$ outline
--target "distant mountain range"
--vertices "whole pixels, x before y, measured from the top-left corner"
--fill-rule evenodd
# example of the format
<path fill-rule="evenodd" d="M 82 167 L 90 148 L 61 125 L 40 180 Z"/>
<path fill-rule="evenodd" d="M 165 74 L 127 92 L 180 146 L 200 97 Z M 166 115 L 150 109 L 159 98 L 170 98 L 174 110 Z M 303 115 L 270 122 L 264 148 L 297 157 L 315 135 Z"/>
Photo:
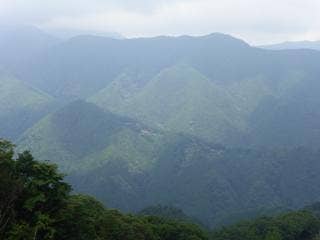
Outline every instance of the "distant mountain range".
<path fill-rule="evenodd" d="M 97 31 L 87 30 L 67 29 L 50 29 L 49 28 L 48 33 L 59 38 L 64 39 L 69 39 L 78 36 L 88 35 L 104 37 L 118 39 L 124 39 L 125 37 L 120 34 L 116 32 Z"/>
<path fill-rule="evenodd" d="M 277 44 L 260 46 L 259 47 L 272 50 L 278 50 L 297 49 L 305 49 L 320 50 L 320 41 L 293 41 L 291 42 L 285 42 Z"/>
<path fill-rule="evenodd" d="M 66 173 L 77 191 L 93 194 L 111 207 L 116 207 L 126 211 L 138 211 L 150 205 L 162 204 L 181 208 L 189 215 L 215 226 L 245 217 L 251 217 L 263 212 L 271 212 L 286 208 L 297 208 L 320 199 L 320 190 L 318 186 L 320 130 L 320 81 L 320 52 L 306 49 L 275 51 L 252 47 L 243 41 L 224 34 L 216 33 L 200 37 L 165 37 L 130 39 L 117 39 L 93 36 L 80 36 L 65 40 L 55 38 L 34 28 L 23 27 L 23 30 L 0 29 L 0 111 L 1 137 L 9 138 L 16 143 L 19 150 L 30 149 L 37 158 L 54 160 Z"/>

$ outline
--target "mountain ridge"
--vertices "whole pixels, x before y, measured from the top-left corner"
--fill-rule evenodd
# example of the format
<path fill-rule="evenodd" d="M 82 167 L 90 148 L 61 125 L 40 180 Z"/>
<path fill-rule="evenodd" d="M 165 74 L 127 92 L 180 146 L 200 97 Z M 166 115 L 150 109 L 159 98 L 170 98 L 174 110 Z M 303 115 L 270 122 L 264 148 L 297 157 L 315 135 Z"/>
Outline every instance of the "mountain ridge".
<path fill-rule="evenodd" d="M 286 42 L 275 44 L 258 46 L 258 47 L 266 49 L 275 50 L 285 50 L 292 49 L 290 50 L 299 49 L 307 49 L 316 50 L 320 50 L 320 41 L 286 41 Z"/>

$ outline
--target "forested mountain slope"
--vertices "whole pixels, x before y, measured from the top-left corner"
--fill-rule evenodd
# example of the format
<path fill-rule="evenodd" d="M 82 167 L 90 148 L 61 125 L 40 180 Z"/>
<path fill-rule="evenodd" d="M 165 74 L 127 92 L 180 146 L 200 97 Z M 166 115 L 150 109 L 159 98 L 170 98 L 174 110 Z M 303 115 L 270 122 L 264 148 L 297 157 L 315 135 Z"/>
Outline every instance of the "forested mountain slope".
<path fill-rule="evenodd" d="M 45 92 L 66 104 L 77 99 L 86 99 L 104 109 L 134 119 L 151 127 L 173 132 L 193 135 L 211 142 L 236 145 L 245 144 L 256 145 L 273 144 L 267 139 L 280 138 L 279 143 L 286 145 L 309 145 L 317 142 L 317 124 L 312 122 L 312 114 L 318 115 L 316 92 L 320 90 L 318 82 L 320 53 L 316 51 L 301 50 L 272 51 L 252 47 L 240 40 L 227 35 L 217 33 L 200 37 L 191 37 L 187 36 L 128 39 L 115 39 L 91 36 L 79 36 L 66 41 L 55 41 L 47 35 L 33 29 L 26 36 L 31 35 L 45 43 L 39 45 L 39 54 L 22 54 L 28 59 L 15 68 L 7 67 L 11 74 L 33 87 Z M 297 107 L 299 112 L 291 127 L 280 127 L 290 122 L 291 110 Z M 13 42 L 13 46 L 17 45 L 23 48 L 31 48 L 26 41 L 24 45 Z M 4 52 L 4 59 L 19 53 L 11 52 Z M 289 139 L 302 132 L 301 141 Z M 0 59 L 0 65 L 8 66 L 4 60 Z M 307 127 L 311 121 L 313 131 Z M 306 113 L 299 105 L 306 106 Z M 271 131 L 278 127 L 282 131 Z"/>
<path fill-rule="evenodd" d="M 183 137 L 171 141 L 164 150 L 159 153 L 159 157 L 151 170 L 140 173 L 134 173 L 129 171 L 127 166 L 122 164 L 110 163 L 87 172 L 70 175 L 70 180 L 79 191 L 93 194 L 110 205 L 125 210 L 139 210 L 146 206 L 158 204 L 175 206 L 182 209 L 189 215 L 199 219 L 209 226 L 216 226 L 259 215 L 263 213 L 277 212 L 282 209 L 299 207 L 318 200 L 320 190 L 317 186 L 319 167 L 319 152 L 312 152 L 303 149 L 270 151 L 266 150 L 225 149 L 218 146 L 213 146 Z"/>
<path fill-rule="evenodd" d="M 134 171 L 146 168 L 152 164 L 156 153 L 153 149 L 157 147 L 157 142 L 162 138 L 162 134 L 154 131 L 144 125 L 125 117 L 115 115 L 109 112 L 105 112 L 93 104 L 79 100 L 69 104 L 44 118 L 22 135 L 18 142 L 19 150 L 31 149 L 36 156 L 45 159 L 52 155 L 51 160 L 59 164 L 62 169 L 69 172 L 81 169 L 88 170 L 106 163 L 112 160 L 119 164 L 123 161 Z"/>
<path fill-rule="evenodd" d="M 28 52 L 30 45 L 25 41 L 26 45 L 13 41 L 9 51 L 4 51 L 0 63 L 6 73 L 0 79 L 0 134 L 15 140 L 19 150 L 31 149 L 36 157 L 53 161 L 69 174 L 68 180 L 73 183 L 77 192 L 91 193 L 109 205 L 127 211 L 138 211 L 148 206 L 157 204 L 170 205 L 180 208 L 193 217 L 200 219 L 210 226 L 216 226 L 243 218 L 290 207 L 296 208 L 320 199 L 318 186 L 320 126 L 317 120 L 320 115 L 319 102 L 320 52 L 308 50 L 294 50 L 274 51 L 255 48 L 236 38 L 218 33 L 200 37 L 165 37 L 134 39 L 111 39 L 102 37 L 82 36 L 65 41 L 56 40 L 38 31 L 32 31 L 33 38 L 39 39 L 39 49 L 34 50 L 38 54 L 23 53 L 24 61 L 12 64 L 7 61 L 11 55 L 19 56 L 15 44 Z"/>
<path fill-rule="evenodd" d="M 29 86 L 4 71 L 0 71 L 0 136 L 15 140 L 27 129 L 52 110 L 54 109 L 54 99 L 47 94 Z"/>
<path fill-rule="evenodd" d="M 25 152 L 15 155 L 14 146 L 10 143 L 0 138 L 0 239 L 20 239 L 29 240 L 33 239 L 86 240 L 107 239 L 114 240 L 118 239 L 125 240 L 168 240 L 172 239 L 179 240 L 193 239 L 208 240 L 205 230 L 194 224 L 181 221 L 173 220 L 152 216 L 136 216 L 123 214 L 116 210 L 107 208 L 90 196 L 72 194 L 70 185 L 64 181 L 64 175 L 59 172 L 56 165 L 35 160 L 30 152 Z"/>
<path fill-rule="evenodd" d="M 36 160 L 30 152 L 15 154 L 14 146 L 10 142 L 0 139 L 0 238 L 5 239 L 26 239 L 93 240 L 99 239 L 122 240 L 221 240 L 227 239 L 236 240 L 255 239 L 259 240 L 280 239 L 310 240 L 318 239 L 320 227 L 319 212 L 319 202 L 298 211 L 293 211 L 266 217 L 262 217 L 248 221 L 242 221 L 234 225 L 212 230 L 202 227 L 194 222 L 180 210 L 173 207 L 165 206 L 148 207 L 138 215 L 125 214 L 105 206 L 92 197 L 85 195 L 73 195 L 71 187 L 64 179 L 64 175 L 57 170 L 57 166 L 46 162 Z"/>

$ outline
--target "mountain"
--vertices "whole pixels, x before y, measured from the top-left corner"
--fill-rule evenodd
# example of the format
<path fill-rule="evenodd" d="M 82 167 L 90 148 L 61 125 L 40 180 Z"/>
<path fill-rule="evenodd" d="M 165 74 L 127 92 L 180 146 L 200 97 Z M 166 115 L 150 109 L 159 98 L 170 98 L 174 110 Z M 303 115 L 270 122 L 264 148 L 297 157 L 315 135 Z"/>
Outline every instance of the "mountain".
<path fill-rule="evenodd" d="M 278 50 L 297 49 L 307 49 L 320 50 L 320 41 L 294 41 L 292 42 L 285 42 L 277 44 L 268 45 L 260 46 L 259 47 L 266 49 L 274 50 Z"/>
<path fill-rule="evenodd" d="M 49 50 L 38 59 L 30 64 L 29 69 L 24 78 L 31 84 L 57 97 L 69 99 L 84 98 L 88 97 L 97 91 L 106 86 L 118 76 L 125 71 L 137 71 L 142 72 L 143 78 L 133 79 L 138 84 L 144 84 L 160 71 L 186 59 L 200 58 L 199 54 L 203 53 L 207 51 L 203 46 L 209 46 L 211 51 L 221 51 L 220 48 L 225 48 L 230 51 L 241 51 L 249 47 L 243 42 L 221 34 L 215 34 L 201 38 L 185 37 L 176 38 L 168 37 L 162 37 L 147 39 L 125 39 L 119 40 L 101 37 L 89 36 L 81 36 L 73 38 L 58 45 Z"/>
<path fill-rule="evenodd" d="M 114 39 L 92 36 L 79 36 L 56 44 L 35 57 L 24 66 L 25 71 L 21 71 L 17 74 L 22 81 L 53 96 L 66 104 L 78 99 L 86 100 L 108 111 L 131 118 L 152 128 L 192 135 L 211 142 L 236 145 L 262 145 L 268 143 L 259 139 L 271 139 L 275 136 L 267 136 L 277 123 L 263 123 L 264 119 L 270 116 L 268 108 L 275 108 L 279 104 L 296 104 L 287 102 L 294 97 L 302 105 L 307 105 L 308 89 L 319 89 L 315 79 L 319 72 L 320 52 L 308 50 L 271 51 L 252 47 L 240 40 L 227 35 L 216 33 L 200 37 L 165 37 L 130 39 Z M 301 121 L 294 126 L 305 133 L 299 144 L 307 146 L 317 133 L 307 130 L 308 126 L 301 117 L 305 113 L 301 112 L 296 121 Z M 285 123 L 290 120 L 277 114 L 277 110 L 273 109 L 274 119 L 278 118 Z M 297 88 L 305 89 L 302 94 L 295 93 Z M 310 103 L 313 112 L 317 110 L 314 103 Z M 272 104 L 269 99 L 273 99 L 278 103 Z M 287 141 L 286 146 L 293 142 Z"/>
<path fill-rule="evenodd" d="M 6 138 L 15 140 L 28 128 L 53 109 L 54 109 L 55 102 L 53 98 L 39 90 L 33 88 L 20 81 L 11 75 L 2 71 L 0 74 L 0 126 L 1 124 L 0 132 L 0 136 Z"/>
<path fill-rule="evenodd" d="M 229 131 L 235 134 L 243 128 L 245 124 L 241 116 L 245 114 L 237 103 L 237 98 L 232 96 L 229 91 L 211 81 L 205 76 L 195 69 L 186 65 L 178 65 L 163 70 L 151 80 L 139 91 L 126 97 L 125 93 L 121 93 L 122 87 L 126 84 L 125 80 L 125 76 L 121 77 L 106 88 L 90 98 L 90 101 L 101 107 L 116 113 L 129 116 L 145 123 L 151 126 L 160 128 L 164 130 L 189 134 L 207 139 L 213 138 L 217 141 L 221 141 L 225 138 L 224 134 Z M 239 116 L 236 118 L 232 117 Z"/>
<path fill-rule="evenodd" d="M 57 37 L 61 39 L 66 39 L 66 40 L 74 37 L 86 35 L 97 36 L 111 38 L 118 39 L 122 39 L 126 38 L 119 33 L 115 32 L 110 32 L 96 31 L 88 30 L 68 29 L 49 29 L 48 32 L 52 35 Z"/>
<path fill-rule="evenodd" d="M 59 164 L 62 169 L 68 172 L 77 171 L 83 169 L 87 170 L 98 167 L 102 164 L 106 164 L 110 161 L 120 165 L 123 162 L 129 166 L 131 171 L 138 171 L 148 167 L 152 162 L 154 152 L 153 149 L 161 137 L 160 133 L 154 133 L 152 129 L 146 127 L 132 120 L 103 111 L 98 107 L 92 104 L 79 100 L 69 104 L 55 112 L 46 116 L 31 128 L 26 131 L 18 140 L 19 150 L 29 149 L 33 151 L 35 156 L 39 158 L 46 159 L 50 156 L 52 161 Z"/>
<path fill-rule="evenodd" d="M 318 179 L 319 165 L 319 100 L 320 52 L 311 50 L 292 50 L 274 51 L 252 47 L 240 40 L 227 35 L 217 33 L 200 37 L 165 37 L 134 39 L 114 39 L 92 36 L 79 36 L 47 47 L 24 63 L 18 70 L 10 69 L 19 79 L 18 85 L 28 86 L 22 93 L 37 89 L 44 95 L 48 95 L 60 104 L 56 109 L 49 109 L 48 113 L 16 134 L 16 142 L 19 150 L 31 149 L 37 158 L 53 160 L 68 176 L 68 181 L 73 183 L 75 191 L 92 194 L 112 208 L 118 208 L 128 212 L 136 212 L 146 207 L 160 204 L 181 209 L 191 217 L 199 219 L 209 226 L 217 226 L 264 213 L 276 212 L 289 208 L 297 208 L 319 199 Z M 4 128 L 8 132 L 13 131 L 10 124 Z M 13 94 L 7 101 L 17 98 Z M 16 81 L 10 80 L 6 84 L 12 84 Z"/>
<path fill-rule="evenodd" d="M 124 214 L 114 209 L 108 209 L 101 203 L 94 198 L 86 195 L 75 195 L 70 185 L 64 181 L 64 175 L 59 172 L 56 165 L 35 160 L 30 152 L 25 152 L 15 156 L 14 146 L 6 140 L 0 140 L 0 157 L 1 161 L 0 176 L 0 203 L 2 215 L 0 221 L 1 226 L 0 233 L 1 239 L 47 239 L 58 240 L 100 239 L 143 240 L 160 239 L 167 240 L 171 239 L 180 240 L 193 239 L 208 240 L 206 231 L 193 223 L 150 216 L 139 216 L 131 214 Z"/>
<path fill-rule="evenodd" d="M 213 79 L 209 74 L 205 74 L 190 63 L 182 63 L 163 69 L 146 83 L 140 83 L 140 79 L 145 77 L 142 71 L 126 71 L 118 76 L 109 84 L 88 100 L 107 110 L 136 119 L 148 125 L 166 130 L 194 135 L 208 141 L 240 145 L 246 139 L 245 144 L 254 144 L 261 141 L 255 138 L 259 138 L 257 130 L 261 131 L 264 127 L 266 134 L 278 133 L 270 130 L 273 126 L 260 126 L 258 118 L 264 119 L 269 116 L 262 115 L 261 108 L 265 108 L 264 104 L 269 107 L 276 107 L 274 103 L 267 103 L 268 99 L 272 99 L 279 104 L 283 104 L 294 99 L 304 105 L 313 104 L 313 110 L 317 112 L 316 103 L 308 103 L 307 98 L 317 102 L 318 97 L 311 92 L 319 90 L 316 79 L 319 73 L 318 66 L 314 62 L 320 55 L 309 51 L 290 51 L 280 53 L 247 48 L 248 53 L 255 52 L 256 61 L 248 58 L 247 62 L 260 65 L 261 69 L 257 66 L 247 70 L 237 64 L 229 67 L 236 69 L 238 77 L 227 78 L 222 82 L 218 79 Z M 296 116 L 306 134 L 301 141 L 303 145 L 307 145 L 309 134 L 306 130 L 307 126 L 301 116 L 305 116 L 304 112 Z M 259 62 L 258 54 L 263 54 L 263 61 L 271 61 L 268 63 Z M 290 121 L 284 116 L 280 116 L 284 123 Z M 227 69 L 216 74 L 229 72 Z M 298 89 L 305 92 L 297 93 Z M 265 110 L 266 115 L 271 113 Z M 298 59 L 303 56 L 304 60 Z M 272 124 L 271 120 L 268 124 Z"/>
<path fill-rule="evenodd" d="M 53 239 L 111 239 L 134 240 L 139 239 L 143 240 L 158 239 L 168 240 L 172 239 L 177 240 L 195 239 L 202 240 L 219 240 L 230 239 L 234 240 L 251 239 L 316 239 L 319 235 L 320 224 L 319 213 L 319 201 L 300 210 L 275 215 L 260 217 L 250 221 L 241 221 L 240 223 L 211 231 L 195 224 L 182 210 L 172 207 L 157 206 L 148 208 L 142 211 L 144 215 L 124 214 L 116 210 L 104 207 L 102 203 L 89 195 L 73 194 L 71 185 L 65 182 L 64 175 L 59 172 L 56 165 L 36 160 L 29 151 L 16 155 L 14 145 L 5 140 L 0 140 L 1 176 L 0 204 L 5 210 L 1 222 L 1 229 L 0 234 L 2 239 L 14 239 L 18 238 L 29 239 L 36 238 L 43 239 L 49 237 Z M 40 214 L 41 224 L 33 219 L 38 220 Z"/>
<path fill-rule="evenodd" d="M 208 226 L 216 226 L 255 216 L 265 212 L 273 212 L 290 207 L 296 208 L 315 201 L 319 199 L 318 178 L 317 173 L 320 169 L 318 162 L 319 152 L 300 148 L 290 150 L 284 149 L 273 150 L 267 149 L 256 150 L 227 148 L 217 145 L 213 145 L 192 137 L 180 135 L 165 134 L 151 129 L 133 120 L 106 112 L 93 104 L 82 101 L 76 101 L 42 119 L 39 123 L 25 133 L 18 143 L 19 150 L 31 149 L 37 158 L 49 159 L 58 164 L 63 169 L 69 173 L 68 181 L 72 183 L 76 192 L 88 193 L 93 195 L 111 207 L 131 212 L 140 210 L 148 206 L 157 204 L 173 206 L 183 209 L 187 214 L 202 221 Z"/>
<path fill-rule="evenodd" d="M 135 212 L 149 206 L 160 204 L 175 207 L 183 210 L 187 215 L 200 220 L 206 225 L 214 227 L 232 223 L 264 214 L 271 214 L 290 208 L 298 208 L 318 200 L 320 190 L 317 184 L 320 167 L 318 162 L 319 152 L 300 148 L 289 150 L 284 149 L 274 150 L 227 149 L 220 146 L 208 144 L 198 140 L 181 136 L 168 139 L 162 144 L 162 148 L 157 150 L 157 156 L 151 167 L 141 172 L 131 172 L 126 164 L 107 163 L 89 171 L 75 172 L 68 177 L 69 181 L 74 184 L 75 190 L 93 195 L 110 206 L 126 211 Z"/>
<path fill-rule="evenodd" d="M 49 48 L 59 43 L 60 41 L 59 39 L 48 34 L 35 27 L 31 26 L 18 25 L 14 26 L 8 25 L 0 25 L 0 50 L 1 54 L 0 59 L 0 66 L 4 67 L 10 72 L 24 80 L 25 72 L 30 70 L 29 65 L 36 59 L 45 51 Z"/>
<path fill-rule="evenodd" d="M 318 92 L 320 88 L 318 78 L 320 71 L 317 73 L 304 77 L 304 80 L 298 80 L 298 82 L 287 94 L 280 97 L 272 97 L 266 98 L 258 106 L 250 117 L 249 122 L 251 129 L 249 134 L 254 145 L 275 147 L 280 146 L 305 146 L 318 149 L 320 138 L 320 126 L 317 120 L 320 116 L 320 108 L 319 110 L 320 99 L 318 96 Z M 292 80 L 295 78 L 293 75 Z"/>

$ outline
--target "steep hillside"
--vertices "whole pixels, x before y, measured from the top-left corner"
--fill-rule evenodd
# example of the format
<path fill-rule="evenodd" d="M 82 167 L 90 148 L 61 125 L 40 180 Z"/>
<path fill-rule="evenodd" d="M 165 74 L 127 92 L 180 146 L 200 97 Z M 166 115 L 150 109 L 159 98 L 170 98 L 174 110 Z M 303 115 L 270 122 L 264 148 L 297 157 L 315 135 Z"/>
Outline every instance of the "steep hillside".
<path fill-rule="evenodd" d="M 106 86 L 120 74 L 127 70 L 132 71 L 138 70 L 143 72 L 146 77 L 132 80 L 146 82 L 163 69 L 171 66 L 182 61 L 194 62 L 195 66 L 201 66 L 205 63 L 207 64 L 203 66 L 209 74 L 213 73 L 208 71 L 213 68 L 220 68 L 223 61 L 227 61 L 231 57 L 237 58 L 230 64 L 238 64 L 240 59 L 246 53 L 246 49 L 250 51 L 249 47 L 246 43 L 223 34 L 214 34 L 198 38 L 192 37 L 181 37 L 177 38 L 169 37 L 163 37 L 140 39 L 125 39 L 119 40 L 101 37 L 87 36 L 82 36 L 73 38 L 50 49 L 30 63 L 24 77 L 25 80 L 43 90 L 55 96 L 70 99 L 87 97 Z M 225 73 L 220 70 L 219 81 L 226 79 L 231 71 Z M 212 63 L 208 65 L 207 60 Z"/>
<path fill-rule="evenodd" d="M 294 50 L 278 52 L 252 48 L 240 41 L 224 35 L 215 34 L 204 37 L 196 38 L 183 37 L 167 40 L 174 46 L 175 41 L 182 44 L 171 51 L 175 62 L 168 67 L 158 70 L 157 74 L 153 76 L 146 73 L 145 68 L 138 68 L 129 71 L 130 66 L 103 89 L 88 100 L 107 110 L 137 119 L 151 126 L 172 131 L 190 134 L 211 141 L 229 144 L 254 144 L 261 141 L 256 138 L 265 137 L 256 131 L 265 131 L 265 134 L 272 133 L 274 123 L 268 122 L 269 126 L 262 126 L 256 116 L 260 116 L 261 109 L 268 107 L 272 108 L 280 104 L 288 104 L 293 95 L 301 105 L 306 105 L 309 98 L 305 98 L 309 91 L 316 91 L 320 90 L 315 80 L 319 73 L 319 68 L 316 59 L 320 59 L 320 54 L 314 51 L 304 50 Z M 297 121 L 303 122 L 305 114 L 301 111 L 301 115 L 297 115 Z M 296 92 L 298 88 L 304 89 L 305 93 L 298 96 Z M 307 125 L 304 125 L 301 131 L 309 135 Z M 304 143 L 302 139 L 302 145 L 308 146 L 309 142 L 307 135 Z M 271 103 L 268 99 L 274 99 L 275 103 Z M 285 123 L 289 119 L 281 117 Z M 314 94 L 312 99 L 319 99 Z M 188 45 L 185 51 L 180 50 Z M 264 116 L 260 119 L 265 119 L 269 116 Z M 153 64 L 151 59 L 149 64 Z"/>
<path fill-rule="evenodd" d="M 245 120 L 246 110 L 242 108 L 241 103 L 237 101 L 237 97 L 232 95 L 230 91 L 212 82 L 206 77 L 192 67 L 185 65 L 178 65 L 162 71 L 141 89 L 137 90 L 133 88 L 125 95 L 120 99 L 123 87 L 125 83 L 122 78 L 117 79 L 112 85 L 107 87 L 88 100 L 107 110 L 137 119 L 151 126 L 156 127 L 170 131 L 186 133 L 210 140 L 222 141 L 231 135 L 235 135 L 245 129 Z"/>
<path fill-rule="evenodd" d="M 212 227 L 262 213 L 290 207 L 295 208 L 320 199 L 320 190 L 318 186 L 320 126 L 317 120 L 320 116 L 319 105 L 320 52 L 308 50 L 296 50 L 274 51 L 254 48 L 242 41 L 223 34 L 214 34 L 201 37 L 162 37 L 147 39 L 126 39 L 120 40 L 89 36 L 77 37 L 50 47 L 24 66 L 27 70 L 23 76 L 24 84 L 13 81 L 4 81 L 5 93 L 12 93 L 11 88 L 20 89 L 16 85 L 24 87 L 13 95 L 7 96 L 2 94 L 3 108 L 14 109 L 15 105 L 22 104 L 22 109 L 33 116 L 38 116 L 27 107 L 35 102 L 44 102 L 42 93 L 34 95 L 35 86 L 64 102 L 64 107 L 50 113 L 24 132 L 17 142 L 19 150 L 30 149 L 39 159 L 50 159 L 70 174 L 68 180 L 74 184 L 75 191 L 93 194 L 109 206 L 128 211 L 138 211 L 145 207 L 160 204 L 178 207 L 193 217 L 198 218 Z M 12 127 L 29 121 L 19 121 L 15 124 L 4 126 L 5 131 L 12 132 Z M 214 143 L 222 143 L 226 148 Z M 307 148 L 295 148 L 301 145 Z"/>
<path fill-rule="evenodd" d="M 239 142 L 239 138 L 247 133 L 251 126 L 247 121 L 256 108 L 264 98 L 282 96 L 292 89 L 290 85 L 295 86 L 301 79 L 300 75 L 296 76 L 296 81 L 293 77 L 285 76 L 279 80 L 279 86 L 273 86 L 269 83 L 265 76 L 253 76 L 247 79 L 227 84 L 220 84 L 210 80 L 204 75 L 190 66 L 185 64 L 180 64 L 163 70 L 144 86 L 132 85 L 132 80 L 135 75 L 128 73 L 117 78 L 112 83 L 88 100 L 107 110 L 131 117 L 143 122 L 148 125 L 170 131 L 184 133 L 196 136 L 211 141 L 230 144 Z"/>
<path fill-rule="evenodd" d="M 320 136 L 320 125 L 318 120 L 320 116 L 320 100 L 319 96 L 320 84 L 319 82 L 320 70 L 316 73 L 312 74 L 308 74 L 304 77 L 291 76 L 290 81 L 292 82 L 296 81 L 296 82 L 287 93 L 279 96 L 269 96 L 262 101 L 251 115 L 249 119 L 249 126 L 251 126 L 250 135 L 252 145 L 257 146 L 268 146 L 272 147 L 283 146 L 303 146 L 315 148 L 319 148 Z"/>
<path fill-rule="evenodd" d="M 206 232 L 198 226 L 190 222 L 185 222 L 175 219 L 162 218 L 154 216 L 141 216 L 124 214 L 114 209 L 108 209 L 94 198 L 86 195 L 74 195 L 72 188 L 64 179 L 64 175 L 58 171 L 56 165 L 36 160 L 30 152 L 25 152 L 15 155 L 14 147 L 10 142 L 0 139 L 0 204 L 1 208 L 0 229 L 0 239 L 40 239 L 63 240 L 92 240 L 96 239 L 147 240 L 184 240 L 189 239 L 208 240 Z"/>
<path fill-rule="evenodd" d="M 320 53 L 316 51 L 302 50 L 271 51 L 252 47 L 240 40 L 227 35 L 217 33 L 200 37 L 166 37 L 127 39 L 114 39 L 91 36 L 76 37 L 47 48 L 24 65 L 25 72 L 19 72 L 25 82 L 54 96 L 67 103 L 76 99 L 86 99 L 104 109 L 140 121 L 149 126 L 175 132 L 190 134 L 210 141 L 228 144 L 249 144 L 254 145 L 263 141 L 254 138 L 273 138 L 267 136 L 274 127 L 273 119 L 279 118 L 287 122 L 286 118 L 278 115 L 277 110 L 271 110 L 275 116 L 267 123 L 260 123 L 259 116 L 264 112 L 279 105 L 291 105 L 289 96 L 295 96 L 297 102 L 303 105 L 308 105 L 307 94 L 295 94 L 297 86 L 307 92 L 320 90 L 315 80 L 319 74 Z M 307 146 L 310 142 L 309 138 L 316 139 L 318 135 L 307 128 L 308 124 L 300 125 L 299 129 L 306 134 L 301 144 Z M 297 120 L 303 122 L 306 114 L 302 111 Z M 270 115 L 261 117 L 263 122 Z M 267 99 L 274 99 L 274 104 Z M 316 137 L 309 137 L 314 133 Z"/>
<path fill-rule="evenodd" d="M 70 104 L 55 112 L 45 117 L 25 133 L 18 141 L 19 150 L 25 149 L 29 149 L 33 151 L 35 156 L 45 159 L 52 155 L 51 160 L 59 164 L 61 168 L 69 172 L 75 170 L 84 169 L 88 170 L 110 161 L 113 161 L 120 165 L 123 160 L 129 166 L 131 171 L 138 171 L 147 167 L 153 162 L 154 154 L 153 149 L 157 144 L 158 139 L 161 138 L 161 134 L 156 133 L 152 130 L 132 120 L 109 113 L 103 111 L 95 105 L 80 100 Z"/>
<path fill-rule="evenodd" d="M 70 176 L 69 180 L 74 184 L 76 191 L 85 192 L 94 195 L 110 206 L 127 211 L 137 211 L 147 206 L 159 204 L 178 207 L 191 216 L 199 219 L 209 226 L 218 226 L 222 224 L 235 222 L 241 219 L 253 217 L 262 214 L 277 212 L 282 209 L 295 208 L 317 201 L 320 197 L 320 190 L 317 183 L 320 180 L 317 173 L 320 169 L 318 160 L 320 152 L 303 149 L 283 150 L 270 150 L 226 149 L 220 146 L 212 145 L 190 138 L 181 136 L 168 139 L 164 143 L 152 168 L 140 173 L 134 173 L 129 171 L 127 166 L 109 163 L 87 172 L 78 172 Z"/>
<path fill-rule="evenodd" d="M 49 112 L 53 108 L 54 104 L 54 99 L 48 95 L 25 84 L 13 77 L 1 71 L 0 76 L 0 126 L 1 124 L 0 132 L 0 136 L 3 137 L 14 140 L 28 128 L 32 126 L 36 121 Z"/>

